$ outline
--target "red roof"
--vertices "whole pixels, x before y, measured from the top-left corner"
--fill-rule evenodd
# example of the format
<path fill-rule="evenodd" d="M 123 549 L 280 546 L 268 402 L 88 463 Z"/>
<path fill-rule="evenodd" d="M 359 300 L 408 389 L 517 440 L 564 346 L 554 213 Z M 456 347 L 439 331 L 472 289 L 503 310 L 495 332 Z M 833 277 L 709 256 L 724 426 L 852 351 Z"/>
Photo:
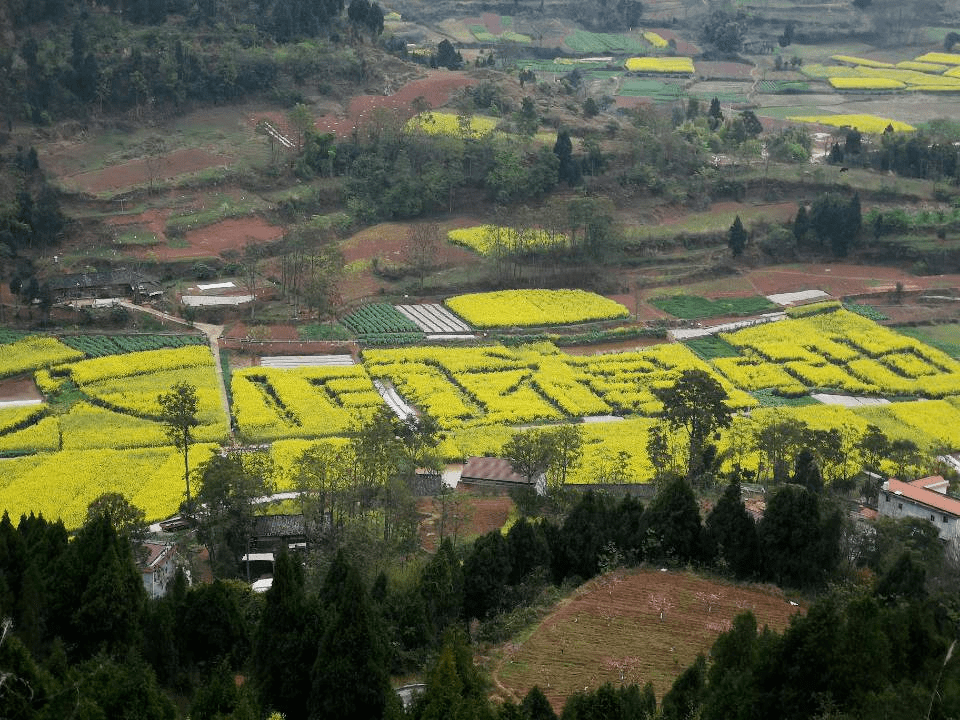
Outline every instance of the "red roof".
<path fill-rule="evenodd" d="M 920 487 L 911 483 L 907 483 L 891 478 L 884 486 L 884 490 L 903 497 L 936 510 L 948 513 L 960 518 L 960 501 L 941 493 Z"/>
<path fill-rule="evenodd" d="M 147 549 L 148 553 L 141 566 L 141 570 L 145 572 L 149 571 L 173 546 L 168 544 L 155 543 L 151 542 L 144 542 L 143 547 Z"/>
<path fill-rule="evenodd" d="M 941 493 L 946 493 L 948 488 L 949 483 L 940 475 L 936 475 L 915 480 L 910 483 L 911 485 Z"/>
<path fill-rule="evenodd" d="M 500 482 L 527 483 L 526 477 L 515 472 L 509 460 L 493 457 L 469 457 L 461 474 L 461 480 L 484 480 Z"/>

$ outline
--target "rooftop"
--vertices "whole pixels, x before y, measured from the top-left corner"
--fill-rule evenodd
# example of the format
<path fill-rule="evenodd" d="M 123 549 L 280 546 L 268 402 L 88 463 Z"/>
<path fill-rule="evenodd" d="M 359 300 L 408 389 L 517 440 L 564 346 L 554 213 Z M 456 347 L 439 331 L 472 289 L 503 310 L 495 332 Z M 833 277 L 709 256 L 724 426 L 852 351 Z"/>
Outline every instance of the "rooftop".
<path fill-rule="evenodd" d="M 522 475 L 516 472 L 509 460 L 495 457 L 469 457 L 461 474 L 461 480 L 483 480 L 512 483 L 527 483 L 527 479 Z"/>
<path fill-rule="evenodd" d="M 902 496 L 914 502 L 928 507 L 938 511 L 950 514 L 956 517 L 960 517 L 960 501 L 943 493 L 928 489 L 922 485 L 918 485 L 919 480 L 912 483 L 903 482 L 895 479 L 891 479 L 883 484 L 883 491 Z M 934 478 L 925 478 L 921 480 L 931 480 Z"/>

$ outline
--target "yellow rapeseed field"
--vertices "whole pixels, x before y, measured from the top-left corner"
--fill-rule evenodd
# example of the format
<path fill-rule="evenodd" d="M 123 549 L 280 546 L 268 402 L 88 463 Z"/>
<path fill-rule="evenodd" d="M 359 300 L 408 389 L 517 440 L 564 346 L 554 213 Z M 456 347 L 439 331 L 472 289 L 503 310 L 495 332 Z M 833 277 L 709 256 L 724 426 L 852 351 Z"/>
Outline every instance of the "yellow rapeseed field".
<path fill-rule="evenodd" d="M 913 126 L 899 121 L 867 114 L 837 114 L 833 115 L 825 114 L 823 115 L 793 116 L 786 118 L 790 121 L 821 124 L 839 127 L 851 127 L 863 132 L 877 134 L 882 133 L 888 126 L 892 126 L 896 132 L 911 132 L 915 130 Z"/>
<path fill-rule="evenodd" d="M 526 229 L 522 230 L 490 224 L 450 230 L 447 235 L 451 242 L 464 246 L 484 256 L 495 256 L 518 252 L 523 252 L 527 248 L 540 248 L 568 244 L 568 238 L 563 233 L 554 233 L 540 229 Z"/>
<path fill-rule="evenodd" d="M 693 74 L 695 70 L 692 59 L 688 57 L 631 57 L 625 61 L 625 68 L 632 72 L 680 74 Z"/>
<path fill-rule="evenodd" d="M 497 120 L 489 117 L 473 115 L 469 119 L 469 128 L 465 129 L 461 128 L 460 119 L 457 114 L 429 111 L 410 118 L 405 127 L 408 132 L 418 131 L 433 135 L 441 134 L 458 136 L 463 135 L 470 137 L 480 137 L 493 131 L 497 124 Z"/>
<path fill-rule="evenodd" d="M 509 290 L 496 292 L 465 294 L 448 299 L 445 304 L 472 325 L 479 328 L 539 326 L 560 325 L 628 317 L 630 312 L 621 304 L 598 295 L 580 290 Z"/>

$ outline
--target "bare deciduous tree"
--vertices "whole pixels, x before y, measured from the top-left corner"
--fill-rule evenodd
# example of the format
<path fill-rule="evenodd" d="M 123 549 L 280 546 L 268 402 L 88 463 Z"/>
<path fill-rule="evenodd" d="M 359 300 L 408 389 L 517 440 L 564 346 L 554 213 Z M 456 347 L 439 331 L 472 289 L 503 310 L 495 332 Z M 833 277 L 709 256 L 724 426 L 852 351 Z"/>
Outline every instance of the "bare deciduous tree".
<path fill-rule="evenodd" d="M 438 259 L 441 243 L 441 232 L 439 226 L 435 223 L 417 223 L 409 227 L 404 248 L 404 254 L 407 264 L 416 275 L 418 280 L 419 288 L 423 290 L 426 274 L 437 266 Z"/>

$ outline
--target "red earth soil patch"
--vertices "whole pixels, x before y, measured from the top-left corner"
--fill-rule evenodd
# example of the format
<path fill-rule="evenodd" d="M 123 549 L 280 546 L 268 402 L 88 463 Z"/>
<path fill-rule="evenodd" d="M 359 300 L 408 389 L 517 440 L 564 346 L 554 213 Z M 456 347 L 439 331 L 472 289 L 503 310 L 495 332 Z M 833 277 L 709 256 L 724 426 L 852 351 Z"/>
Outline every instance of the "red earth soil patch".
<path fill-rule="evenodd" d="M 726 62 L 697 61 L 695 66 L 698 75 L 704 78 L 711 79 L 719 79 L 752 80 L 751 72 L 752 66 L 740 63 Z"/>
<path fill-rule="evenodd" d="M 36 400 L 42 400 L 43 396 L 39 391 L 33 379 L 29 376 L 25 376 L 3 380 L 0 380 L 0 402 Z"/>
<path fill-rule="evenodd" d="M 663 319 L 671 319 L 672 317 L 655 307 L 646 303 L 642 293 L 639 299 L 639 316 L 638 313 L 637 302 L 638 298 L 632 294 L 620 294 L 608 295 L 609 298 L 623 305 L 630 311 L 631 319 L 643 322 L 650 322 Z"/>
<path fill-rule="evenodd" d="M 560 342 L 555 343 L 564 353 L 577 356 L 585 356 L 612 353 L 619 353 L 637 351 L 655 345 L 664 343 L 665 339 L 655 338 L 636 338 L 631 340 L 618 342 L 593 344 L 585 346 L 572 346 L 566 347 Z"/>
<path fill-rule="evenodd" d="M 289 325 L 258 325 L 250 326 L 242 322 L 233 324 L 222 333 L 223 337 L 237 339 L 255 336 L 264 340 L 300 340 L 296 327 Z"/>
<path fill-rule="evenodd" d="M 480 18 L 480 24 L 483 24 L 491 34 L 498 36 L 504 31 L 501 23 L 501 17 L 499 14 L 489 13 L 483 13 Z"/>
<path fill-rule="evenodd" d="M 356 233 L 343 244 L 342 249 L 344 260 L 348 263 L 379 258 L 392 263 L 403 262 L 405 249 L 408 239 L 408 232 L 411 227 L 410 223 L 380 223 Z M 443 266 L 471 264 L 478 261 L 478 256 L 472 252 L 448 242 L 441 242 L 436 260 L 438 265 Z M 441 236 L 445 241 L 446 233 L 441 228 Z"/>
<path fill-rule="evenodd" d="M 925 276 L 916 276 L 898 268 L 837 263 L 824 264 L 806 264 L 755 269 L 747 273 L 747 277 L 760 295 L 816 289 L 822 290 L 836 297 L 893 290 L 898 282 L 902 282 L 904 291 L 924 290 L 929 288 L 960 287 L 960 274 Z"/>
<path fill-rule="evenodd" d="M 542 622 L 524 642 L 507 645 L 493 675 L 497 688 L 515 699 L 522 698 L 534 684 L 539 685 L 559 713 L 567 697 L 586 688 L 595 689 L 605 683 L 652 683 L 658 697 L 662 698 L 674 680 L 701 653 L 707 653 L 718 635 L 727 629 L 734 617 L 750 609 L 761 628 L 764 624 L 781 631 L 801 608 L 789 604 L 779 591 L 755 586 L 742 586 L 711 581 L 692 574 L 645 569 L 610 573 L 584 585 Z"/>
<path fill-rule="evenodd" d="M 351 98 L 346 118 L 322 117 L 315 122 L 315 128 L 323 132 L 331 132 L 342 138 L 347 138 L 370 117 L 374 109 L 381 108 L 392 110 L 405 117 L 412 117 L 414 113 L 410 105 L 415 98 L 422 96 L 435 108 L 441 107 L 448 102 L 453 92 L 460 88 L 475 84 L 477 80 L 462 74 L 447 71 L 431 70 L 426 77 L 409 82 L 394 94 L 386 96 L 362 95 Z"/>
<path fill-rule="evenodd" d="M 189 245 L 185 247 L 156 246 L 144 252 L 163 260 L 172 259 L 211 257 L 217 257 L 225 250 L 242 248 L 249 241 L 273 241 L 283 236 L 283 228 L 271 225 L 261 218 L 252 217 L 225 220 L 208 226 L 187 232 L 185 237 Z"/>
<path fill-rule="evenodd" d="M 652 105 L 653 101 L 649 98 L 645 97 L 631 96 L 619 96 L 615 96 L 615 104 L 617 108 L 624 108 L 631 109 L 643 105 Z"/>
<path fill-rule="evenodd" d="M 107 218 L 106 224 L 122 228 L 132 226 L 143 228 L 155 235 L 160 243 L 166 240 L 165 230 L 167 218 L 174 212 L 169 209 L 150 209 L 138 215 L 124 215 Z"/>
<path fill-rule="evenodd" d="M 71 175 L 60 178 L 62 182 L 91 193 L 99 193 L 148 184 L 151 177 L 146 160 L 135 160 L 96 171 Z M 231 158 L 212 154 L 200 149 L 191 148 L 174 151 L 165 157 L 157 174 L 158 179 L 168 179 L 212 167 L 225 166 L 231 162 Z"/>
<path fill-rule="evenodd" d="M 467 516 L 457 531 L 457 539 L 475 537 L 502 528 L 506 522 L 514 503 L 508 495 L 481 495 L 474 492 L 458 489 L 455 496 L 460 500 Z M 426 551 L 433 552 L 437 548 L 439 508 L 432 498 L 420 498 L 417 503 L 417 510 L 424 516 L 420 524 L 420 532 L 421 544 Z M 448 526 L 445 534 L 450 537 L 452 533 L 448 519 Z"/>
<path fill-rule="evenodd" d="M 701 54 L 701 50 L 698 46 L 683 39 L 671 30 L 655 28 L 651 30 L 656 33 L 669 42 L 671 39 L 675 41 L 677 53 L 681 55 L 693 56 Z"/>

